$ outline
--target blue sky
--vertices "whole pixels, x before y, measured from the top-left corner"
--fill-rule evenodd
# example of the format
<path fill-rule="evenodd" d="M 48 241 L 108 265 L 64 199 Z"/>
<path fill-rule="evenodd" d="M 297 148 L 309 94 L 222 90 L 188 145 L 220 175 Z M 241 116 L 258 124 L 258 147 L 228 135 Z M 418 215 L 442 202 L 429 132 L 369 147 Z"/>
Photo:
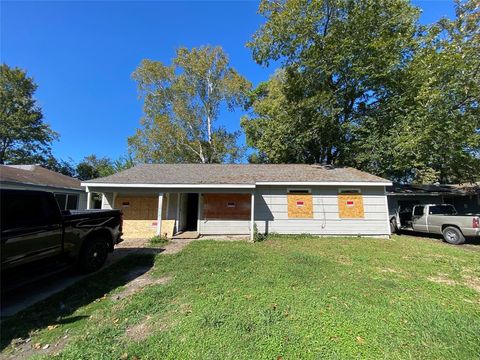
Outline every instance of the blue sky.
<path fill-rule="evenodd" d="M 229 56 L 232 64 L 240 73 L 255 84 L 267 79 L 275 68 L 263 68 L 254 62 L 245 44 L 264 20 L 257 14 L 258 2 L 251 1 L 175 2 L 154 1 L 136 2 L 114 1 L 58 1 L 48 2 L 2 1 L 0 10 L 0 53 L 2 62 L 25 69 L 39 86 L 36 97 L 43 110 L 45 119 L 61 137 L 53 146 L 54 154 L 60 158 L 77 162 L 91 153 L 114 158 L 126 154 L 127 146 L 127 137 L 133 134 L 142 115 L 142 103 L 138 98 L 135 84 L 130 75 L 143 58 L 147 58 L 169 63 L 178 46 L 194 47 L 206 44 L 222 46 Z M 421 21 L 426 24 L 435 21 L 443 16 L 454 17 L 453 1 L 430 0 L 412 2 L 423 10 Z M 231 130 L 239 129 L 240 111 L 234 113 L 222 112 L 219 123 Z"/>

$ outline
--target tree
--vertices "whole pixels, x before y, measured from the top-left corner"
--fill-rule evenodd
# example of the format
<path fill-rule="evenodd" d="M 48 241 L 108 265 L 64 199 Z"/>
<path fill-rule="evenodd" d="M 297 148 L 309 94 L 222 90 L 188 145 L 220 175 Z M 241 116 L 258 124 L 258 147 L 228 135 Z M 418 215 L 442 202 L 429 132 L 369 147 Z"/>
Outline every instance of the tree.
<path fill-rule="evenodd" d="M 78 178 L 83 181 L 101 177 L 105 177 L 113 174 L 120 171 L 125 170 L 134 166 L 135 164 L 130 154 L 126 156 L 122 156 L 115 160 L 108 157 L 98 157 L 93 154 L 85 157 L 76 167 L 75 171 Z"/>
<path fill-rule="evenodd" d="M 75 166 L 72 159 L 68 161 L 60 159 L 56 159 L 55 157 L 51 156 L 48 158 L 40 164 L 44 167 L 50 170 L 72 177 L 76 177 L 77 175 Z"/>
<path fill-rule="evenodd" d="M 134 166 L 135 166 L 135 162 L 131 154 L 129 152 L 126 156 L 122 156 L 117 159 L 113 161 L 113 166 L 114 172 L 119 172 L 130 168 Z"/>
<path fill-rule="evenodd" d="M 388 86 L 398 75 L 415 45 L 418 11 L 403 0 L 385 0 L 380 3 L 376 0 L 328 0 L 310 1 L 302 0 L 274 1 L 263 0 L 258 11 L 265 16 L 267 21 L 255 34 L 248 46 L 253 50 L 253 56 L 258 63 L 268 65 L 271 60 L 280 60 L 283 68 L 282 74 L 274 76 L 267 85 L 261 85 L 258 98 L 251 101 L 254 113 L 241 122 L 246 131 L 248 143 L 256 148 L 271 162 L 346 163 L 356 154 L 349 152 L 349 145 L 352 140 L 351 129 L 362 121 L 363 113 L 388 95 Z"/>
<path fill-rule="evenodd" d="M 444 183 L 472 181 L 480 181 L 480 112 L 479 108 L 480 90 L 480 43 L 479 32 L 480 11 L 475 1 L 456 3 L 456 19 L 452 20 L 443 19 L 429 27 L 422 36 L 411 60 L 402 75 L 390 88 L 390 95 L 368 114 L 363 125 L 354 130 L 355 141 L 352 150 L 358 155 L 352 163 L 358 167 L 400 181 L 430 183 L 438 181 Z"/>
<path fill-rule="evenodd" d="M 42 163 L 48 160 L 51 155 L 51 143 L 58 138 L 58 135 L 51 129 L 49 125 L 43 122 L 43 116 L 40 108 L 33 97 L 37 87 L 32 78 L 28 77 L 24 71 L 18 68 L 11 68 L 5 64 L 0 65 L 0 164 L 10 163 L 11 164 L 21 164 Z"/>
<path fill-rule="evenodd" d="M 144 60 L 132 75 L 137 82 L 140 94 L 144 100 L 144 116 L 141 121 L 141 128 L 128 140 L 129 146 L 136 159 L 143 162 L 182 162 L 209 163 L 234 162 L 242 156 L 242 149 L 237 145 L 238 132 L 228 132 L 224 127 L 215 125 L 221 110 L 225 105 L 230 111 L 243 103 L 244 96 L 250 87 L 250 83 L 236 72 L 229 64 L 229 60 L 221 48 L 207 46 L 189 50 L 185 48 L 178 48 L 172 65 L 165 65 L 158 61 Z"/>
<path fill-rule="evenodd" d="M 306 162 L 308 157 L 301 149 L 313 148 L 314 144 L 305 145 L 305 132 L 299 129 L 308 125 L 305 119 L 295 114 L 295 106 L 289 102 L 284 93 L 285 77 L 285 71 L 280 69 L 266 82 L 261 83 L 250 95 L 247 107 L 253 109 L 253 114 L 242 117 L 241 124 L 246 134 L 247 145 L 258 150 L 249 156 L 249 162 L 258 163 L 273 163 Z"/>
<path fill-rule="evenodd" d="M 77 165 L 76 170 L 78 178 L 83 181 L 92 179 L 111 175 L 115 173 L 115 171 L 112 160 L 107 157 L 99 158 L 93 154 L 88 156 L 87 156 Z"/>

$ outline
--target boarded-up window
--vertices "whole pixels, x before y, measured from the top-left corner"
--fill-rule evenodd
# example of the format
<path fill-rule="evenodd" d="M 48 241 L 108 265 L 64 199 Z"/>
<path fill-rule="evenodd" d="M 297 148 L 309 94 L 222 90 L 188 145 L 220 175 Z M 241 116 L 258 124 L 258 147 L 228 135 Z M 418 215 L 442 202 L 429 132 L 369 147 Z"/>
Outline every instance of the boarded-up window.
<path fill-rule="evenodd" d="M 207 220 L 219 219 L 224 220 L 250 220 L 251 212 L 251 194 L 203 194 L 203 218 Z"/>
<path fill-rule="evenodd" d="M 288 201 L 288 218 L 313 218 L 313 203 L 312 196 L 309 190 L 305 189 L 292 189 L 288 191 L 287 199 Z"/>
<path fill-rule="evenodd" d="M 339 218 L 348 218 L 352 219 L 357 218 L 364 218 L 364 210 L 363 197 L 360 191 L 356 189 L 347 189 L 343 190 L 339 190 L 338 198 Z"/>
<path fill-rule="evenodd" d="M 158 216 L 158 197 L 141 197 L 119 196 L 115 201 L 115 207 L 123 211 L 125 221 L 126 220 L 156 220 Z M 166 199 L 164 196 L 163 207 L 165 215 Z"/>

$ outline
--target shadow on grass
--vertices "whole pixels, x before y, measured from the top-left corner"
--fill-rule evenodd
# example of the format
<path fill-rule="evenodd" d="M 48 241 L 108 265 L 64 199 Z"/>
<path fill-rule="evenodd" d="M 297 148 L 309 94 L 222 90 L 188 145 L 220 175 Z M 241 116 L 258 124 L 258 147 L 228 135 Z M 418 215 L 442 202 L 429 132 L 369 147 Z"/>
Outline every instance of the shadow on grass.
<path fill-rule="evenodd" d="M 79 308 L 94 302 L 113 290 L 122 286 L 148 271 L 154 264 L 155 255 L 163 250 L 159 248 L 155 251 L 133 252 L 109 266 L 89 276 L 81 278 L 78 282 L 12 316 L 2 319 L 0 326 L 1 332 L 0 350 L 5 349 L 13 339 L 22 338 L 28 338 L 31 332 L 45 328 L 50 325 L 61 324 L 67 324 L 85 320 L 89 315 L 70 316 Z M 43 279 L 43 281 L 48 283 L 49 279 Z"/>

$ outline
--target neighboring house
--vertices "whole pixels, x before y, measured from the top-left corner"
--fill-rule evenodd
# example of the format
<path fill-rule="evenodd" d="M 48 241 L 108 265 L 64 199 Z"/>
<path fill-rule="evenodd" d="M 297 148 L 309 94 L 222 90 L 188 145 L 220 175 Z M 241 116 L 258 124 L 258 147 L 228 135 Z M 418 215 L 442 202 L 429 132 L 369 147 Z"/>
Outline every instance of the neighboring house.
<path fill-rule="evenodd" d="M 124 210 L 124 237 L 141 237 L 159 234 L 168 236 L 185 231 L 192 231 L 202 235 L 248 235 L 253 238 L 256 224 L 259 233 L 273 232 L 282 234 L 355 235 L 390 236 L 390 231 L 385 187 L 391 185 L 391 181 L 351 168 L 314 165 L 279 164 L 143 164 L 107 177 L 81 182 L 89 194 L 94 192 L 103 194 L 102 208 L 114 208 Z"/>
<path fill-rule="evenodd" d="M 81 210 L 86 209 L 87 203 L 87 195 L 81 185 L 80 181 L 71 177 L 49 170 L 37 165 L 0 165 L 0 188 L 13 189 L 39 190 L 53 192 L 61 210 Z"/>
<path fill-rule="evenodd" d="M 387 195 L 390 215 L 393 217 L 399 206 L 402 208 L 409 207 L 418 204 L 438 204 L 445 203 L 454 205 L 458 212 L 463 213 L 480 213 L 480 184 L 475 184 L 432 185 L 415 185 L 397 184 L 387 187 Z"/>

